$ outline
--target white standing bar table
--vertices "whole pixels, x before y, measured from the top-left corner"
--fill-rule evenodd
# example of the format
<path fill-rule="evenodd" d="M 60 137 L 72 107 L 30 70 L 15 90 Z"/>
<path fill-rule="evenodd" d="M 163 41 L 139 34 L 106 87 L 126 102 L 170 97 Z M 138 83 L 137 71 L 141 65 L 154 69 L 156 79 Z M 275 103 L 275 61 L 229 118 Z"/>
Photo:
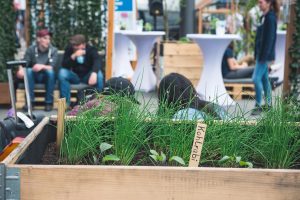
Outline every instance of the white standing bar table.
<path fill-rule="evenodd" d="M 228 34 L 222 35 L 200 34 L 188 34 L 187 37 L 191 39 L 197 43 L 200 47 L 203 53 L 203 57 L 204 61 L 203 69 L 201 77 L 196 89 L 198 93 L 204 96 L 205 100 L 209 101 L 214 102 L 222 106 L 228 106 L 236 104 L 229 95 L 226 90 L 224 84 L 221 69 L 223 55 L 227 47 L 231 41 L 236 40 L 241 40 L 240 36 L 236 35 Z"/>
<path fill-rule="evenodd" d="M 269 75 L 272 77 L 279 77 L 278 82 L 282 82 L 284 78 L 284 73 L 285 55 L 286 37 L 286 31 L 277 31 L 277 35 L 275 49 L 275 64 L 278 64 L 282 66 L 278 69 L 278 70 L 271 74 Z"/>
<path fill-rule="evenodd" d="M 114 54 L 113 69 L 112 76 L 114 77 L 118 77 L 120 76 L 126 78 L 132 78 L 134 71 L 132 68 L 130 61 L 128 48 L 129 48 L 130 41 L 126 36 L 121 33 L 124 31 L 115 31 L 115 41 Z"/>
<path fill-rule="evenodd" d="M 152 68 L 150 60 L 150 54 L 153 47 L 154 42 L 159 38 L 164 35 L 165 35 L 165 32 L 156 31 L 150 32 L 128 31 L 122 31 L 122 34 L 126 36 L 135 44 L 137 51 L 138 56 L 137 59 L 137 65 L 135 70 L 131 81 L 133 84 L 135 88 L 135 90 L 141 90 L 139 91 L 149 92 L 155 89 L 157 80 Z"/>

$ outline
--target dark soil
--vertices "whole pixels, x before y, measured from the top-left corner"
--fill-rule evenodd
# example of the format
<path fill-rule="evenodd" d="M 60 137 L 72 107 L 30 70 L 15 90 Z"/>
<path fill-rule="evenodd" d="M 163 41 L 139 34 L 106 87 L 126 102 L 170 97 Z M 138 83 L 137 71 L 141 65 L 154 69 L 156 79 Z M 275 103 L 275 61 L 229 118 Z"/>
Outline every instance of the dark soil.
<path fill-rule="evenodd" d="M 59 157 L 57 153 L 56 147 L 56 143 L 49 143 L 46 149 L 43 157 L 42 158 L 41 164 L 44 165 L 58 165 L 58 157 Z"/>

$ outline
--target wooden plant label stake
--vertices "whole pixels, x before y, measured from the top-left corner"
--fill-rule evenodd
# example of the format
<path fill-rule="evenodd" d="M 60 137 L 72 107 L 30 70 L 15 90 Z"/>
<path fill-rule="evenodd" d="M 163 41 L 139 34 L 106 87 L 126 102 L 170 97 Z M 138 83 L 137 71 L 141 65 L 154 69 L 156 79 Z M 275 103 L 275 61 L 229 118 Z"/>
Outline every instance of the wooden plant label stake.
<path fill-rule="evenodd" d="M 64 98 L 60 99 L 58 99 L 58 106 L 57 123 L 57 140 L 56 138 L 57 152 L 59 153 L 62 141 L 64 137 L 64 129 L 65 117 L 66 103 L 66 99 Z"/>
<path fill-rule="evenodd" d="M 192 147 L 189 163 L 189 167 L 198 167 L 200 161 L 202 149 L 204 141 L 205 133 L 206 133 L 206 129 L 207 125 L 201 122 L 198 122 L 195 134 L 194 141 Z"/>

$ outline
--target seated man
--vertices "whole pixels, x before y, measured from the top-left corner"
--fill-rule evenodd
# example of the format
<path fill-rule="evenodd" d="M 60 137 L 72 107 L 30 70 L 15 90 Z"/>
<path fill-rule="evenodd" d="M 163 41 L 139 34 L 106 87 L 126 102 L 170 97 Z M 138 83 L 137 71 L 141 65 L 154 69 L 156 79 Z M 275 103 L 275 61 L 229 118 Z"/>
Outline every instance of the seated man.
<path fill-rule="evenodd" d="M 222 72 L 223 78 L 232 79 L 247 78 L 251 78 L 254 70 L 254 67 L 248 67 L 248 63 L 244 62 L 240 63 L 234 58 L 233 53 L 233 43 L 231 43 L 227 48 L 224 54 L 222 62 Z"/>
<path fill-rule="evenodd" d="M 59 72 L 59 79 L 60 95 L 63 99 L 65 96 L 68 107 L 70 104 L 70 84 L 78 84 L 82 82 L 87 84 L 91 86 L 95 86 L 100 92 L 103 87 L 103 75 L 101 71 L 101 59 L 96 48 L 91 46 L 86 43 L 86 38 L 82 35 L 78 34 L 73 36 L 70 40 L 70 44 L 65 50 L 62 63 L 62 67 Z"/>
<path fill-rule="evenodd" d="M 51 111 L 53 107 L 53 93 L 55 85 L 55 76 L 54 67 L 56 67 L 58 59 L 57 48 L 56 48 L 50 44 L 51 35 L 49 31 L 44 29 L 37 32 L 37 43 L 31 46 L 26 50 L 24 60 L 26 60 L 28 65 L 26 72 L 27 72 L 30 94 L 30 100 L 34 106 L 34 86 L 35 82 L 42 83 L 43 81 L 46 85 L 46 92 L 45 103 L 46 101 L 45 111 Z M 22 80 L 23 74 L 24 73 L 22 68 L 20 68 L 17 73 L 17 77 Z"/>

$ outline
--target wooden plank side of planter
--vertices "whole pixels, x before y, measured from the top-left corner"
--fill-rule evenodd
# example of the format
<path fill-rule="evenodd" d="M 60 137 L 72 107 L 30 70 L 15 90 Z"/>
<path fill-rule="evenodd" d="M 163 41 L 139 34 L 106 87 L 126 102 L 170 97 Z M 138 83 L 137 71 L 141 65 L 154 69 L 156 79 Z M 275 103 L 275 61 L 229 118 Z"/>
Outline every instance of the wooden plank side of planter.
<path fill-rule="evenodd" d="M 91 166 L 41 166 L 11 165 L 8 167 L 16 167 L 20 169 L 21 189 L 21 199 L 26 200 L 49 200 L 53 199 L 57 200 L 61 199 L 65 200 L 94 199 L 117 200 L 121 199 L 140 200 L 167 200 L 165 199 L 202 200 L 220 199 L 225 200 L 283 200 L 292 200 L 299 199 L 300 195 L 300 171 L 294 170 L 274 170 L 240 169 L 206 168 L 153 167 L 133 167 Z"/>
<path fill-rule="evenodd" d="M 171 55 L 195 55 L 197 56 L 202 55 L 201 49 L 199 47 L 196 43 L 164 43 L 164 56 Z"/>
<path fill-rule="evenodd" d="M 168 56 L 164 56 L 164 66 L 167 67 L 179 67 L 186 68 L 195 67 L 202 68 L 203 63 L 202 58 L 203 57 L 198 56 L 188 55 L 184 55 L 178 56 L 174 55 L 170 55 Z"/>

